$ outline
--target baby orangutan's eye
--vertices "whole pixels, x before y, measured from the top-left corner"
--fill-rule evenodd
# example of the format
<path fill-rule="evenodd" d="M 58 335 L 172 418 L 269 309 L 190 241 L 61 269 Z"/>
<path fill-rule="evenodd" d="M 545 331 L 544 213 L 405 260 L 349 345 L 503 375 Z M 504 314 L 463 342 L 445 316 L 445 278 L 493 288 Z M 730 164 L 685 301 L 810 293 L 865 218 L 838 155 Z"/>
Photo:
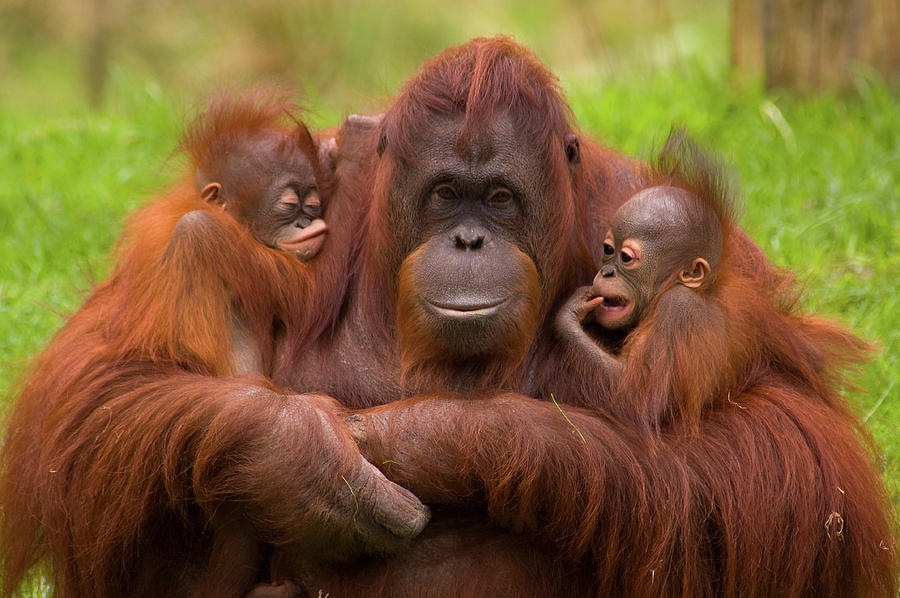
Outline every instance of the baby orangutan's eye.
<path fill-rule="evenodd" d="M 639 256 L 638 252 L 628 247 L 626 247 L 621 250 L 620 258 L 623 264 L 629 267 L 636 267 L 639 260 Z"/>
<path fill-rule="evenodd" d="M 298 207 L 300 203 L 298 194 L 292 188 L 288 188 L 283 191 L 279 197 L 276 207 L 279 213 L 290 214 L 294 212 Z"/>
<path fill-rule="evenodd" d="M 624 267 L 629 268 L 635 268 L 639 265 L 641 250 L 641 246 L 639 242 L 633 239 L 627 239 L 622 243 L 622 247 L 620 253 L 620 260 Z"/>
<path fill-rule="evenodd" d="M 321 216 L 322 210 L 321 201 L 317 194 L 314 191 L 307 195 L 303 204 L 303 211 L 312 218 L 317 218 Z"/>
<path fill-rule="evenodd" d="M 603 247 L 603 251 L 605 255 L 612 255 L 616 252 L 615 251 L 614 247 L 609 243 L 604 243 Z"/>

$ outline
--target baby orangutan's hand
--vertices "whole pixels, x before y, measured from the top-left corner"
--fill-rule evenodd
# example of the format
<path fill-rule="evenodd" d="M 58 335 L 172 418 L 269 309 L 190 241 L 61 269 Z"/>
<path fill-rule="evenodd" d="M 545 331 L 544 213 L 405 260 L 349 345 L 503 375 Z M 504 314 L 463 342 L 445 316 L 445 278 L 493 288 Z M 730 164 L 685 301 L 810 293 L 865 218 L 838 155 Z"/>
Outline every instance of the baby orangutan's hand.
<path fill-rule="evenodd" d="M 579 325 L 592 321 L 592 315 L 595 308 L 602 304 L 604 298 L 596 295 L 592 286 L 585 286 L 577 289 L 561 308 L 557 317 L 557 327 L 569 325 L 574 322 Z"/>

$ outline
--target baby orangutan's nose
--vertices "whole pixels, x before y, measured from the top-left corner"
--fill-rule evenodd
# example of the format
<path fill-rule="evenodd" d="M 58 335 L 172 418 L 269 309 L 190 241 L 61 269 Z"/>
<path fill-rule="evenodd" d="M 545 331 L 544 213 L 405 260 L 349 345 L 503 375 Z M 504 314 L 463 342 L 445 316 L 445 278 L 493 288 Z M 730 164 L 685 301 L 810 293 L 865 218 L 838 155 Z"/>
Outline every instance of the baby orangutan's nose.
<path fill-rule="evenodd" d="M 615 276 L 615 268 L 611 263 L 603 265 L 595 278 L 595 280 L 602 278 L 609 278 Z"/>

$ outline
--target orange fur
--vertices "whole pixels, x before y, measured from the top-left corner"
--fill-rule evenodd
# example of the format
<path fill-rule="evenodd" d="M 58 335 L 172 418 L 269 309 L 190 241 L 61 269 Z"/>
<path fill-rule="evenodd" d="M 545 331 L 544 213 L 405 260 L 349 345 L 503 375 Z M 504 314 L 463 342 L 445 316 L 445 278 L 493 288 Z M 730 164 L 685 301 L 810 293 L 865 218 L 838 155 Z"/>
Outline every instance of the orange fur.
<path fill-rule="evenodd" d="M 136 595 L 159 595 L 174 590 L 190 591 L 197 580 L 179 580 L 175 572 L 188 566 L 205 567 L 209 538 L 203 526 L 184 525 L 183 521 L 207 522 L 223 497 L 242 496 L 265 501 L 268 480 L 285 488 L 276 460 L 261 459 L 244 467 L 257 487 L 243 486 L 231 475 L 223 480 L 222 462 L 240 459 L 258 438 L 278 438 L 274 431 L 287 412 L 298 408 L 262 377 L 226 378 L 233 373 L 230 325 L 236 315 L 254 332 L 266 374 L 276 366 L 277 350 L 287 354 L 334 319 L 345 285 L 347 249 L 326 247 L 315 266 L 261 245 L 230 215 L 201 201 L 195 188 L 195 169 L 222 159 L 228 145 L 261 128 L 286 132 L 302 142 L 312 162 L 319 159 L 308 132 L 297 136 L 298 121 L 284 123 L 289 107 L 281 93 L 253 91 L 235 100 L 215 99 L 206 119 L 192 124 L 183 146 L 193 161 L 187 174 L 168 196 L 155 200 L 132 216 L 120 242 L 113 274 L 96 288 L 30 368 L 8 421 L 2 454 L 0 535 L 4 538 L 0 595 L 11 596 L 31 571 L 49 580 L 56 596 L 116 596 L 128 589 Z M 259 519 L 260 534 L 278 541 L 277 522 Z M 276 347 L 279 322 L 289 340 Z M 215 430 L 211 448 L 197 442 Z"/>

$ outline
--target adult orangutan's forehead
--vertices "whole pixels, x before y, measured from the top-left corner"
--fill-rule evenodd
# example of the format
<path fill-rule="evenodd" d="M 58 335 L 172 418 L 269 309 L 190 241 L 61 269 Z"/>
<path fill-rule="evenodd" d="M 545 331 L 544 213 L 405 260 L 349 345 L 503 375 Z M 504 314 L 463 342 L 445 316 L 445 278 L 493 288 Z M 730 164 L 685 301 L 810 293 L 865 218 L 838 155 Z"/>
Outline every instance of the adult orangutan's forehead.
<path fill-rule="evenodd" d="M 420 141 L 420 150 L 411 160 L 411 169 L 417 178 L 430 178 L 445 173 L 449 176 L 461 175 L 502 179 L 521 180 L 542 171 L 542 160 L 538 151 L 529 151 L 529 142 L 517 129 L 509 115 L 502 115 L 478 130 L 467 130 L 464 117 L 462 113 L 450 115 L 433 115 L 433 119 L 416 132 Z"/>

